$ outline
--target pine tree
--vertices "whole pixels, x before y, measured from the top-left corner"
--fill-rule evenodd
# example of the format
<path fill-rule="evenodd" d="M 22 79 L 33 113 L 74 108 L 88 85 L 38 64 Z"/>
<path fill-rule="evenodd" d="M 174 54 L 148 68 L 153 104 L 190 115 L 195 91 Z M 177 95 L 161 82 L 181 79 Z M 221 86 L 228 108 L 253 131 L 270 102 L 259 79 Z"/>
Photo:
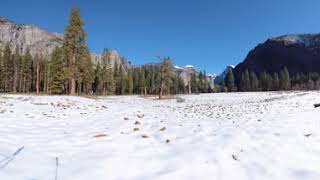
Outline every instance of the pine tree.
<path fill-rule="evenodd" d="M 125 94 L 126 90 L 126 74 L 123 67 L 121 65 L 119 73 L 119 93 L 121 94 Z"/>
<path fill-rule="evenodd" d="M 177 76 L 178 81 L 177 79 L 178 89 L 177 93 L 179 94 L 181 94 L 185 93 L 185 84 L 182 78 L 178 75 Z"/>
<path fill-rule="evenodd" d="M 272 84 L 273 80 L 271 75 L 265 72 L 264 72 L 260 74 L 260 81 L 261 89 L 264 91 L 270 91 L 272 87 Z"/>
<path fill-rule="evenodd" d="M 220 85 L 220 92 L 228 92 L 228 89 L 225 84 L 225 81 L 223 80 Z"/>
<path fill-rule="evenodd" d="M 211 83 L 207 75 L 206 71 L 203 72 L 204 79 L 203 86 L 203 91 L 201 92 L 206 93 L 208 93 L 212 91 L 211 89 L 211 85 L 210 85 Z M 237 89 L 234 83 L 234 91 L 238 90 Z"/>
<path fill-rule="evenodd" d="M 33 63 L 34 61 L 34 65 L 35 75 L 34 74 L 35 83 L 36 93 L 39 94 L 40 92 L 40 64 L 42 60 L 41 61 L 41 57 L 37 54 L 35 57 Z"/>
<path fill-rule="evenodd" d="M 13 92 L 16 93 L 18 88 L 18 84 L 19 76 L 20 67 L 21 57 L 19 51 L 19 47 L 16 47 L 15 53 L 14 53 L 13 57 L 14 69 L 13 84 Z"/>
<path fill-rule="evenodd" d="M 260 78 L 260 83 L 262 91 L 267 91 L 268 89 L 268 76 L 266 72 L 262 72 L 260 75 L 260 76 L 259 80 Z"/>
<path fill-rule="evenodd" d="M 241 74 L 239 88 L 241 92 L 242 90 L 242 92 L 246 91 L 245 83 L 246 85 L 245 80 L 245 74 L 242 72 Z"/>
<path fill-rule="evenodd" d="M 287 68 L 285 66 L 284 69 L 281 71 L 280 76 L 280 88 L 283 90 L 289 90 L 291 86 L 291 82 L 290 75 Z"/>
<path fill-rule="evenodd" d="M 25 92 L 30 92 L 30 91 L 32 87 L 32 65 L 33 59 L 29 49 L 27 49 L 23 58 L 22 65 L 23 78 L 22 83 L 22 91 Z"/>
<path fill-rule="evenodd" d="M 69 80 L 70 92 L 68 92 L 72 95 L 75 95 L 76 91 L 76 86 L 77 80 L 81 79 L 80 70 L 81 62 L 87 60 L 87 56 L 83 55 L 87 53 L 86 37 L 86 33 L 83 28 L 84 24 L 83 20 L 81 19 L 79 9 L 75 8 L 72 8 L 69 21 L 69 25 L 66 27 L 64 35 L 63 46 L 64 51 L 66 60 L 67 62 L 67 66 L 66 73 Z"/>
<path fill-rule="evenodd" d="M 140 68 L 139 73 L 139 82 L 140 94 L 145 94 L 146 96 L 146 87 L 145 76 L 145 72 L 143 68 Z"/>
<path fill-rule="evenodd" d="M 98 93 L 102 94 L 102 80 L 100 75 L 102 74 L 102 70 L 100 62 L 97 62 L 97 65 L 95 65 L 94 75 L 94 79 L 93 88 L 94 93 Z"/>
<path fill-rule="evenodd" d="M 128 94 L 132 94 L 133 92 L 133 81 L 132 72 L 130 69 L 127 74 L 126 82 L 126 86 L 127 92 Z"/>
<path fill-rule="evenodd" d="M 253 72 L 250 72 L 250 79 L 251 87 L 251 91 L 258 91 L 259 85 L 259 81 L 257 77 L 255 72 L 251 71 Z"/>
<path fill-rule="evenodd" d="M 244 78 L 245 76 L 245 87 L 246 91 L 251 91 L 251 82 L 250 75 L 248 70 L 246 70 L 245 73 Z"/>
<path fill-rule="evenodd" d="M 115 89 L 114 71 L 111 63 L 111 62 L 112 61 L 108 61 L 106 67 L 105 66 L 106 73 L 106 77 L 105 82 L 107 94 L 114 94 L 115 92 L 116 87 Z"/>
<path fill-rule="evenodd" d="M 4 85 L 4 91 L 9 92 L 11 92 L 13 90 L 13 86 L 14 68 L 14 64 L 12 56 L 12 52 L 9 44 L 8 42 L 5 46 L 4 52 L 3 55 L 3 67 Z"/>
<path fill-rule="evenodd" d="M 88 50 L 84 52 L 83 57 L 83 61 L 82 59 L 80 69 L 81 81 L 83 87 L 81 88 L 83 92 L 87 93 L 86 94 L 90 93 L 91 95 L 92 89 L 92 85 L 94 81 L 94 71 L 93 66 L 90 55 Z"/>
<path fill-rule="evenodd" d="M 204 89 L 204 76 L 202 71 L 200 71 L 198 75 L 198 88 L 199 92 L 202 92 Z"/>
<path fill-rule="evenodd" d="M 111 54 L 109 53 L 111 52 L 106 49 L 103 50 L 101 64 L 99 63 L 98 69 L 96 69 L 99 82 L 98 87 L 99 92 L 104 95 L 107 94 L 114 94 L 115 88 L 115 81 L 114 81 L 116 74 L 115 76 L 114 72 L 118 72 L 118 65 L 115 65 L 115 71 L 113 71 L 113 66 L 111 62 L 110 56 Z"/>
<path fill-rule="evenodd" d="M 191 90 L 192 93 L 199 93 L 199 83 L 198 78 L 196 73 L 195 72 L 191 74 L 190 82 Z"/>
<path fill-rule="evenodd" d="M 148 84 L 149 89 L 149 93 L 152 94 L 158 93 L 156 92 L 159 82 L 159 71 L 157 71 L 157 67 L 156 66 L 152 64 L 153 65 L 150 65 L 146 80 Z"/>
<path fill-rule="evenodd" d="M 272 90 L 277 91 L 279 90 L 279 86 L 280 82 L 279 77 L 277 72 L 274 72 L 272 76 Z"/>
<path fill-rule="evenodd" d="M 240 90 L 245 92 L 247 91 L 251 91 L 251 82 L 250 75 L 248 70 L 244 70 L 246 71 L 241 74 L 240 83 Z"/>
<path fill-rule="evenodd" d="M 0 92 L 3 91 L 3 84 L 4 80 L 3 67 L 3 60 L 2 53 L 0 50 Z"/>
<path fill-rule="evenodd" d="M 50 76 L 49 82 L 50 92 L 54 94 L 60 94 L 64 92 L 64 88 L 65 80 L 64 68 L 63 51 L 62 49 L 57 47 L 58 48 L 55 48 L 51 55 L 51 58 L 49 64 L 49 78 Z"/>
<path fill-rule="evenodd" d="M 225 79 L 225 83 L 227 87 L 229 92 L 234 92 L 235 90 L 235 82 L 233 73 L 231 69 L 230 69 L 227 74 L 226 78 Z"/>
<path fill-rule="evenodd" d="M 49 88 L 50 72 L 49 63 L 50 61 L 47 56 L 46 58 L 43 59 L 40 65 L 43 70 L 42 72 L 41 70 L 41 77 L 42 81 L 41 85 L 44 93 L 49 93 Z M 63 66 L 62 68 L 64 68 Z"/>
<path fill-rule="evenodd" d="M 160 84 L 159 99 L 161 99 L 163 94 L 166 89 L 168 94 L 169 92 L 170 94 L 169 86 L 170 88 L 172 73 L 173 73 L 173 69 L 172 60 L 169 58 L 164 58 L 164 59 L 161 66 L 160 79 Z"/>

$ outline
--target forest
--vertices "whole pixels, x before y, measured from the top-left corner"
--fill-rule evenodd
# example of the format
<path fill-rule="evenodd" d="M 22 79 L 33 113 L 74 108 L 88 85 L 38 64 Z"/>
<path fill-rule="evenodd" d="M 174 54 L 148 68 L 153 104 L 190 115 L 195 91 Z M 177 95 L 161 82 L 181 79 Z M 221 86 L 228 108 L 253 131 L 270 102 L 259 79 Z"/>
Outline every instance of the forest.
<path fill-rule="evenodd" d="M 133 66 L 129 68 L 125 68 L 120 64 L 112 64 L 110 58 L 110 51 L 105 49 L 102 54 L 102 60 L 96 63 L 91 60 L 90 52 L 86 40 L 87 34 L 84 29 L 84 23 L 80 16 L 79 8 L 72 8 L 68 25 L 65 29 L 62 47 L 56 47 L 48 58 L 37 54 L 33 57 L 28 49 L 24 54 L 20 54 L 19 47 L 15 47 L 16 51 L 13 53 L 8 42 L 6 45 L 3 52 L 0 52 L 0 92 L 21 93 L 31 93 L 62 94 L 78 95 L 85 94 L 90 95 L 94 94 L 99 95 L 148 94 L 158 94 L 160 98 L 164 95 L 172 94 L 195 93 L 202 93 L 213 92 L 212 88 L 205 72 L 194 72 L 186 85 L 182 78 L 174 71 L 172 58 L 167 57 L 159 59 L 158 63 L 141 66 Z"/>
<path fill-rule="evenodd" d="M 235 77 L 232 70 L 230 69 L 227 74 L 223 82 L 219 85 L 218 91 L 223 92 L 234 92 L 238 91 L 242 92 L 271 91 L 278 91 L 301 90 L 320 90 L 320 77 L 319 73 L 315 72 L 305 73 L 298 73 L 292 76 L 286 67 L 285 67 L 279 72 L 268 73 L 264 71 L 258 75 L 253 71 L 245 70 L 245 72 L 241 73 L 241 77 Z M 236 79 L 240 79 L 237 83 Z"/>

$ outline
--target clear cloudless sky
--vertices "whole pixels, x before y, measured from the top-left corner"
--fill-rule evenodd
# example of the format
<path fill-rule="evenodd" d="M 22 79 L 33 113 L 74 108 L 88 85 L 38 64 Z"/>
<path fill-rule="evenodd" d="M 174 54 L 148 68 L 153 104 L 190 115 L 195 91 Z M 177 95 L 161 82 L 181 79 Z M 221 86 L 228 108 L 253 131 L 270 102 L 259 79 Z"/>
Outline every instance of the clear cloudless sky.
<path fill-rule="evenodd" d="M 0 15 L 18 23 L 34 24 L 53 32 L 63 32 L 68 20 L 71 7 L 76 6 L 81 10 L 81 14 L 86 24 L 85 28 L 88 34 L 87 42 L 92 52 L 100 53 L 104 48 L 117 50 L 135 64 L 141 64 L 158 60 L 156 56 L 171 56 L 176 64 L 181 65 L 191 64 L 210 73 L 220 73 L 226 66 L 231 64 L 235 65 L 244 60 L 248 52 L 258 44 L 263 42 L 269 38 L 285 34 L 304 33 L 313 33 L 320 32 L 320 0 L 205 0 L 77 0 L 0 0 Z"/>

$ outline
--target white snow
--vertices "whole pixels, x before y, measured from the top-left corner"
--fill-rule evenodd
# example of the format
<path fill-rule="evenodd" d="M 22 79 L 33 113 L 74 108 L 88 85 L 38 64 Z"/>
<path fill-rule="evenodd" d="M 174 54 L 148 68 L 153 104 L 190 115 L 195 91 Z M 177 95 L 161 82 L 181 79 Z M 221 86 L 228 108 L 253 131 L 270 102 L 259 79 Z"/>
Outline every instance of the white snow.
<path fill-rule="evenodd" d="M 135 96 L 99 97 L 95 98 L 60 96 L 0 95 L 0 180 L 38 180 L 55 179 L 57 166 L 57 180 L 124 180 L 128 179 L 141 180 L 157 179 L 192 180 L 196 179 L 207 180 L 272 180 L 316 180 L 320 179 L 320 109 L 315 109 L 312 104 L 320 102 L 320 92 L 300 92 L 280 93 L 272 92 L 268 93 L 244 93 L 187 95 L 181 96 L 187 101 L 178 104 L 175 99 L 165 100 L 157 100 Z M 55 165 L 58 157 L 58 166 Z M 138 132 L 133 130 L 139 128 Z"/>
<path fill-rule="evenodd" d="M 194 68 L 194 66 L 192 65 L 185 65 L 185 68 Z"/>
<path fill-rule="evenodd" d="M 178 69 L 182 69 L 183 68 L 177 65 L 175 65 L 174 68 Z"/>

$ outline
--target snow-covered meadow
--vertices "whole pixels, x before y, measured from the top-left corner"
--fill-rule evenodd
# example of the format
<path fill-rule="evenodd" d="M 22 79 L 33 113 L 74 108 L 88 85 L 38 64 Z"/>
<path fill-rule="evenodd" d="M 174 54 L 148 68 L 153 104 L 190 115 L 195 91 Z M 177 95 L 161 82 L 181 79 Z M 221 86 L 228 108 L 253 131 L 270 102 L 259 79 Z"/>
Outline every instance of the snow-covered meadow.
<path fill-rule="evenodd" d="M 89 98 L 85 97 L 54 96 L 10 95 L 0 95 L 0 180 L 132 180 L 168 179 L 181 180 L 193 180 L 197 179 L 220 180 L 292 180 L 298 179 L 320 180 L 320 110 L 313 107 L 313 103 L 320 103 L 320 92 L 271 92 L 269 93 L 246 93 L 183 95 L 185 102 L 179 104 L 175 99 L 157 100 L 136 96 L 118 96 Z"/>

